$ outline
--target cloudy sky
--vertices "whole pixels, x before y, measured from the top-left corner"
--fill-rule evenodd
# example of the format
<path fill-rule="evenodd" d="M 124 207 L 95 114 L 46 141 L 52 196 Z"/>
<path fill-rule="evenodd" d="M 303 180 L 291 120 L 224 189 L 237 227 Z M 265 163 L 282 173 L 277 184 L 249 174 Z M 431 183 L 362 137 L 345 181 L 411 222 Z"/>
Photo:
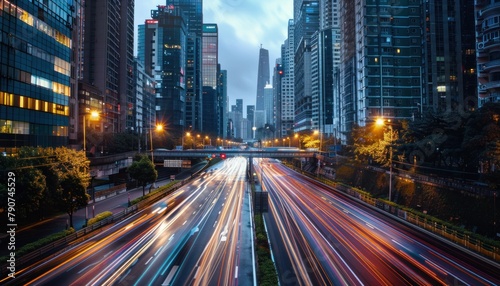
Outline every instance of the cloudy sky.
<path fill-rule="evenodd" d="M 255 105 L 256 95 L 258 60 L 260 45 L 269 51 L 269 59 L 271 67 L 271 73 L 276 60 L 280 55 L 280 49 L 287 36 L 287 30 L 288 20 L 293 18 L 293 0 L 207 0 L 203 2 L 204 23 L 217 23 L 219 31 L 219 61 L 221 68 L 228 71 L 228 86 L 229 106 L 234 105 L 237 99 L 243 99 L 244 111 L 246 117 L 246 105 Z M 166 1 L 143 0 L 135 2 L 135 32 L 137 36 L 137 26 L 144 23 L 144 19 L 149 19 L 151 10 L 156 9 L 156 5 L 164 5 Z"/>

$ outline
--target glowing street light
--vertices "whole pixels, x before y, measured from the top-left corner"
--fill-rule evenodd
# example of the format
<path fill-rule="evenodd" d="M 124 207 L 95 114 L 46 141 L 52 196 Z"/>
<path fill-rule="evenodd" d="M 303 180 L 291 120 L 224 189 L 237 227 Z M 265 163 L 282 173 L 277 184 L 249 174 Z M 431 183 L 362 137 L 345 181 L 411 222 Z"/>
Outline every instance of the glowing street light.
<path fill-rule="evenodd" d="M 390 143 L 389 141 L 390 146 L 389 148 L 390 152 L 389 157 L 389 162 L 390 166 L 389 171 L 390 178 L 389 179 L 389 201 L 391 201 L 392 195 L 392 175 L 393 155 L 393 150 L 392 146 L 393 136 L 393 130 L 390 119 L 387 120 L 390 133 Z M 386 126 L 385 122 L 383 118 L 377 118 L 376 123 L 377 126 Z"/>
<path fill-rule="evenodd" d="M 89 113 L 87 113 L 83 115 L 83 149 L 86 154 L 86 119 L 87 115 L 91 115 L 89 116 L 94 119 L 98 119 L 99 117 L 99 113 L 96 111 L 92 111 Z"/>

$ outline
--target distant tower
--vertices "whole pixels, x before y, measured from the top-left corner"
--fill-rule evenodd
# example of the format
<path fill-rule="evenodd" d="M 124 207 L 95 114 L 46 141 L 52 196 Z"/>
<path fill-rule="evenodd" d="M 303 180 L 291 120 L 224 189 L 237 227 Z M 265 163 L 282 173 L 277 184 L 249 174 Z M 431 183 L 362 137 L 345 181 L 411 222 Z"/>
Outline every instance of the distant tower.
<path fill-rule="evenodd" d="M 270 71 L 269 58 L 269 54 L 268 50 L 264 49 L 261 46 L 259 54 L 258 74 L 257 89 L 256 106 L 256 110 L 264 110 L 264 89 L 266 84 L 270 83 Z"/>

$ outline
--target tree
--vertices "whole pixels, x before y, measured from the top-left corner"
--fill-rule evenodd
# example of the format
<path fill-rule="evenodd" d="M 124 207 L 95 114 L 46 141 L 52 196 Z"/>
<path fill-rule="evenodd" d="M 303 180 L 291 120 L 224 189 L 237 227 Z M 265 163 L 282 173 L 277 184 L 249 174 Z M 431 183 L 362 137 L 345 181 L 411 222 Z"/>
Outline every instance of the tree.
<path fill-rule="evenodd" d="M 39 210 L 42 204 L 43 197 L 46 189 L 46 182 L 45 177 L 41 171 L 30 166 L 30 167 L 25 168 L 20 172 L 16 172 L 16 188 L 20 191 L 16 193 L 16 204 L 19 210 L 18 216 L 27 217 L 31 215 L 35 215 Z"/>
<path fill-rule="evenodd" d="M 89 161 L 83 151 L 77 151 L 73 149 L 69 149 L 64 147 L 60 147 L 55 149 L 47 148 L 48 152 L 53 154 L 55 160 L 51 167 L 52 176 L 57 179 L 57 183 L 56 187 L 52 189 L 53 198 L 57 208 L 69 214 L 70 227 L 73 227 L 73 214 L 78 208 L 86 206 L 89 200 L 89 196 L 86 191 L 90 181 L 89 166 Z"/>
<path fill-rule="evenodd" d="M 143 156 L 139 161 L 134 161 L 130 167 L 128 168 L 128 172 L 131 178 L 137 181 L 139 185 L 143 187 L 143 197 L 145 194 L 145 187 L 148 183 L 152 183 L 156 181 L 158 174 L 153 163 L 147 157 Z"/>
<path fill-rule="evenodd" d="M 69 216 L 70 227 L 73 227 L 73 215 L 76 210 L 87 205 L 90 196 L 87 194 L 86 189 L 89 183 L 84 181 L 86 180 L 81 174 L 74 170 L 64 173 L 62 176 L 58 190 L 58 196 L 57 203 L 60 209 L 66 212 Z"/>
<path fill-rule="evenodd" d="M 302 138 L 302 142 L 303 142 L 302 146 L 305 148 L 318 148 L 319 144 L 320 144 L 320 140 L 317 136 L 305 135 Z"/>

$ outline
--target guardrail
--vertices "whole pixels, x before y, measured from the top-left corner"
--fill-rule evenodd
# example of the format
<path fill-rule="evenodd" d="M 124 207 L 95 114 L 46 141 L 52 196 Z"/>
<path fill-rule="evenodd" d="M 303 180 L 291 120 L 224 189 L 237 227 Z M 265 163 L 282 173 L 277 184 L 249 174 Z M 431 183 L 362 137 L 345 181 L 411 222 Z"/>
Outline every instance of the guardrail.
<path fill-rule="evenodd" d="M 406 210 L 402 207 L 393 204 L 389 204 L 383 200 L 371 197 L 371 196 L 358 191 L 352 187 L 340 184 L 327 179 L 322 179 L 317 177 L 312 174 L 305 172 L 301 172 L 309 177 L 322 182 L 332 187 L 337 190 L 347 194 L 365 203 L 405 221 L 410 224 L 426 230 L 430 232 L 457 244 L 467 249 L 479 254 L 496 262 L 500 262 L 500 248 L 484 241 L 477 237 L 475 237 L 468 231 L 459 229 L 458 227 L 451 227 L 430 218 L 424 214 L 420 214 Z"/>
<path fill-rule="evenodd" d="M 103 227 L 104 226 L 120 220 L 131 214 L 139 211 L 150 204 L 155 202 L 168 195 L 186 183 L 191 179 L 185 179 L 177 183 L 162 191 L 157 192 L 143 200 L 127 208 L 120 212 L 116 213 L 109 217 L 95 223 L 53 242 L 41 247 L 34 251 L 26 254 L 18 258 L 16 256 L 16 267 L 26 264 L 41 257 L 46 258 L 57 256 L 57 251 L 60 250 L 70 242 L 80 242 L 84 240 L 87 235 Z M 1 268 L 2 278 L 8 273 L 7 264 L 2 264 Z"/>

